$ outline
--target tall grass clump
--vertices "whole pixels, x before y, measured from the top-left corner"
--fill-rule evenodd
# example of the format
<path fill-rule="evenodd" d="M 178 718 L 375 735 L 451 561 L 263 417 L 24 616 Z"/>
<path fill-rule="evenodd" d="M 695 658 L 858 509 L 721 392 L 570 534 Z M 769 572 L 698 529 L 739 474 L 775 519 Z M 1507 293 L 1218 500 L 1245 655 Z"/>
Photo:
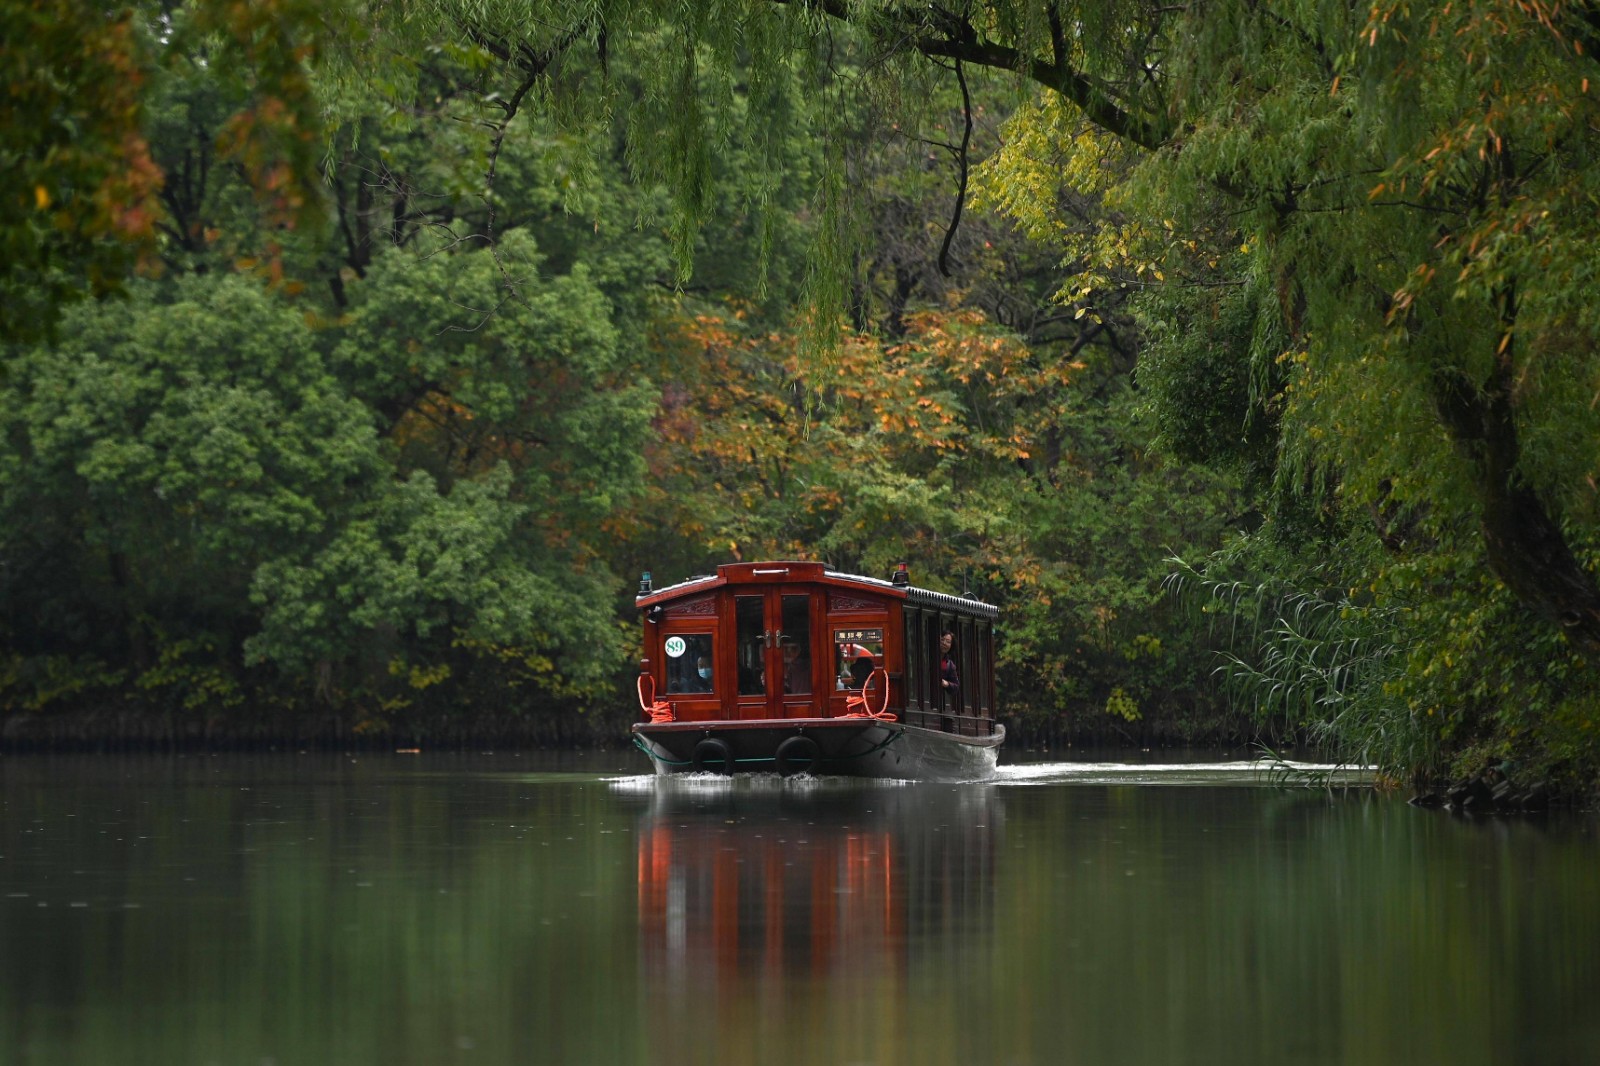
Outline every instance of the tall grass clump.
<path fill-rule="evenodd" d="M 1227 579 L 1203 571 L 1175 556 L 1164 586 L 1181 602 L 1209 619 L 1219 658 L 1215 673 L 1232 702 L 1250 709 L 1262 730 L 1261 742 L 1271 750 L 1289 743 L 1311 745 L 1321 758 L 1343 766 L 1373 766 L 1382 777 L 1416 780 L 1431 773 L 1439 761 L 1437 732 L 1420 720 L 1403 690 L 1408 653 L 1408 608 L 1359 603 L 1345 590 L 1330 586 L 1310 591 L 1276 582 Z M 1210 570 L 1220 569 L 1222 560 L 1214 557 Z"/>

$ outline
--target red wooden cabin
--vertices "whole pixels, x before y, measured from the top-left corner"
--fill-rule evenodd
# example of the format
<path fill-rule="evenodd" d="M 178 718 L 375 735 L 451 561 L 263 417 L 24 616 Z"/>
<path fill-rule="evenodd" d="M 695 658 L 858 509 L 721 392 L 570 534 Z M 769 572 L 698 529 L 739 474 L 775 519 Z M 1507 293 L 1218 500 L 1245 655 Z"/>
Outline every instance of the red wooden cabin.
<path fill-rule="evenodd" d="M 931 734 L 966 741 L 951 750 L 968 777 L 972 756 L 986 751 L 988 767 L 1005 730 L 995 722 L 994 631 L 998 611 L 986 603 L 911 586 L 903 566 L 892 581 L 838 573 L 820 563 L 791 561 L 722 565 L 713 576 L 697 577 L 657 591 L 644 580 L 637 601 L 644 615 L 644 657 L 639 688 L 645 721 L 634 727 L 636 741 L 664 773 L 679 769 L 862 772 L 922 777 L 908 758 L 869 757 L 874 751 L 925 749 Z M 956 684 L 943 685 L 941 637 L 949 632 Z M 807 739 L 787 746 L 787 758 L 778 750 L 793 736 Z M 901 734 L 914 729 L 916 744 Z"/>

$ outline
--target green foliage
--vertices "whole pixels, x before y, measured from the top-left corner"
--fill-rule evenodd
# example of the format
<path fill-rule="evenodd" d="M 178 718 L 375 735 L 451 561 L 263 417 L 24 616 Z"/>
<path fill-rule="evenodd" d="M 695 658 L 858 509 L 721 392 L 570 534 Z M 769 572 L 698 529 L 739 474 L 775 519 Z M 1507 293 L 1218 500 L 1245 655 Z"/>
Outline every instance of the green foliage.
<path fill-rule="evenodd" d="M 1284 375 L 1280 357 L 1287 347 L 1270 294 L 1259 278 L 1246 272 L 1243 282 L 1220 291 L 1178 286 L 1157 288 L 1143 295 L 1134 305 L 1144 329 L 1145 343 L 1140 352 L 1136 379 L 1157 432 L 1155 446 L 1187 461 L 1216 463 L 1268 476 L 1272 473 Z"/>
<path fill-rule="evenodd" d="M 1269 742 L 1304 739 L 1338 763 L 1377 767 L 1423 779 L 1438 770 L 1438 730 L 1407 706 L 1404 689 L 1407 611 L 1357 603 L 1334 589 L 1312 593 L 1214 576 L 1227 562 L 1216 558 L 1205 575 L 1178 559 L 1168 583 L 1180 598 L 1199 599 L 1198 610 L 1228 628 L 1230 647 L 1219 670 L 1236 702 L 1253 709 Z"/>
<path fill-rule="evenodd" d="M 1189 545 L 1206 552 L 1220 545 L 1239 499 L 1230 479 L 1155 458 L 1149 454 L 1137 396 L 1109 365 L 1062 362 L 1029 349 L 974 311 L 908 315 L 905 336 L 892 346 L 852 337 L 826 367 L 802 363 L 794 334 L 750 336 L 735 320 L 705 314 L 683 321 L 683 352 L 700 352 L 704 362 L 667 410 L 652 464 L 667 491 L 649 502 L 651 517 L 700 541 L 707 564 L 718 558 L 819 557 L 844 570 L 882 574 L 908 560 L 919 584 L 976 594 L 1003 608 L 999 664 L 1007 712 L 1030 733 L 1102 732 L 1105 712 L 1168 735 L 1218 735 L 1242 723 L 1221 715 L 1207 684 L 1206 628 L 1162 598 L 1162 546 Z"/>
<path fill-rule="evenodd" d="M 1525 761 L 1548 766 L 1566 745 L 1535 724 L 1559 717 L 1569 738 L 1586 705 L 1600 611 L 1591 542 L 1596 530 L 1593 281 L 1594 33 L 1589 12 L 1485 2 L 1434 6 L 1227 5 L 1152 11 L 1141 59 L 1118 68 L 1114 49 L 1075 63 L 1113 63 L 1105 84 L 1145 78 L 1150 97 L 1125 94 L 1120 117 L 1036 74 L 1062 100 L 1020 109 L 980 188 L 986 199 L 1064 250 L 1061 301 L 1093 315 L 1112 288 L 1140 291 L 1133 305 L 1148 339 L 1138 372 L 1163 448 L 1248 470 L 1268 526 L 1244 586 L 1272 608 L 1255 631 L 1263 642 L 1235 674 L 1252 691 L 1316 711 L 1296 724 L 1315 728 L 1351 758 L 1374 758 L 1394 772 L 1441 767 L 1451 751 L 1517 750 Z M 1333 549 L 1348 558 L 1337 586 L 1361 590 L 1352 601 L 1318 591 L 1317 557 Z M 1062 209 L 1087 196 L 1105 209 L 1085 219 Z"/>
<path fill-rule="evenodd" d="M 245 703 L 246 695 L 238 678 L 226 667 L 226 659 L 219 655 L 218 641 L 211 635 L 172 640 L 157 632 L 159 655 L 155 664 L 141 673 L 134 683 L 137 689 L 152 694 L 159 703 L 188 712 L 209 712 L 214 715 L 232 710 Z M 48 706 L 53 697 L 40 700 L 40 706 Z M 103 680 L 89 691 L 106 686 Z"/>
<path fill-rule="evenodd" d="M 0 464 L 6 618 L 12 660 L 2 697 L 10 710 L 77 709 L 101 700 L 207 716 L 332 708 L 373 735 L 455 717 L 512 716 L 607 696 L 635 626 L 618 622 L 613 561 L 632 561 L 617 531 L 645 484 L 644 452 L 665 367 L 649 344 L 672 278 L 672 235 L 646 222 L 671 211 L 664 187 L 640 188 L 625 178 L 630 147 L 575 112 L 502 113 L 504 137 L 476 137 L 497 60 L 480 45 L 444 48 L 375 96 L 348 95 L 324 76 L 322 94 L 337 116 L 318 202 L 329 206 L 326 228 L 306 214 L 284 229 L 286 199 L 263 198 L 255 165 L 228 165 L 244 148 L 224 135 L 261 102 L 252 61 L 218 70 L 236 29 L 264 42 L 272 32 L 217 22 L 239 15 L 199 5 L 142 93 L 145 142 L 166 174 L 153 248 L 169 277 L 133 283 L 126 303 L 75 308 L 60 344 L 11 347 Z M 759 201 L 737 194 L 744 170 L 717 162 L 710 223 L 719 238 L 706 277 L 748 292 L 758 264 L 794 258 L 804 227 L 777 209 L 801 203 L 796 184 L 765 184 Z M 767 137 L 767 153 L 802 179 L 817 149 L 800 136 Z M 708 122 L 744 123 L 742 93 L 708 112 Z M 766 298 L 792 299 L 801 271 L 786 269 Z M 260 161 L 307 176 L 297 157 L 265 148 Z M 777 80 L 762 91 L 798 105 L 799 86 Z"/>
<path fill-rule="evenodd" d="M 150 693 L 227 692 L 203 668 L 363 702 L 375 729 L 465 692 L 528 684 L 550 699 L 597 693 L 622 647 L 614 572 L 744 555 L 813 553 L 873 573 L 907 557 L 930 584 L 975 590 L 1007 607 L 1002 663 L 1024 719 L 1049 725 L 1065 706 L 1127 721 L 1217 712 L 1197 677 L 1216 634 L 1159 595 L 1161 550 L 1205 558 L 1235 525 L 1262 526 L 1206 574 L 1242 585 L 1261 621 L 1235 672 L 1284 725 L 1396 770 L 1440 766 L 1458 751 L 1596 766 L 1589 734 L 1599 634 L 1595 272 L 1595 35 L 1588 11 L 1475 0 L 1442 8 L 1011 2 L 966 6 L 417 1 L 368 9 L 363 32 L 307 3 L 175 8 L 168 35 L 133 17 L 78 34 L 71 4 L 29 10 L 6 49 L 7 77 L 29 104 L 10 118 L 0 230 L 7 256 L 0 502 L 15 706 L 63 688 L 63 660 L 110 679 L 125 661 Z M 112 289 L 137 257 L 170 276 L 135 284 L 126 306 L 81 308 L 60 346 L 22 344 L 74 293 Z M 951 195 L 970 179 L 974 198 L 951 234 Z M 983 167 L 960 156 L 970 124 Z"/>
<path fill-rule="evenodd" d="M 0 77 L 8 88 L 0 109 L 0 279 L 0 341 L 34 339 L 48 332 L 64 302 L 117 292 L 131 269 L 154 272 L 162 235 L 193 243 L 204 237 L 177 186 L 224 164 L 248 188 L 271 228 L 284 231 L 320 220 L 316 172 L 319 128 L 308 72 L 325 37 L 349 29 L 343 5 L 291 0 L 259 5 L 214 2 L 145 4 L 112 11 L 84 0 L 6 1 L 0 23 Z M 151 111 L 172 119 L 170 105 L 158 101 L 169 66 L 204 63 L 212 108 L 194 115 L 206 159 L 190 159 L 191 169 L 174 178 L 173 161 L 151 147 Z"/>
<path fill-rule="evenodd" d="M 14 575 L 7 591 L 14 610 L 40 619 L 23 642 L 39 649 L 153 658 L 137 684 L 149 692 L 228 695 L 245 664 L 264 664 L 287 680 L 313 678 L 318 663 L 346 663 L 344 683 L 359 691 L 388 683 L 367 661 L 398 645 L 448 659 L 460 650 L 452 641 L 490 641 L 542 650 L 547 659 L 577 649 L 560 671 L 564 686 L 598 682 L 617 637 L 606 608 L 611 580 L 593 558 L 599 520 L 638 488 L 638 440 L 651 406 L 634 386 L 617 386 L 617 349 L 602 299 L 582 274 L 525 281 L 524 300 L 462 344 L 431 346 L 426 357 L 406 352 L 494 292 L 500 275 L 488 256 L 443 282 L 438 261 L 375 271 L 347 324 L 313 330 L 304 312 L 245 277 L 189 278 L 164 297 L 150 286 L 130 304 L 73 311 L 68 342 L 17 353 L 5 399 L 7 452 L 3 483 L 7 557 L 30 561 L 48 580 L 23 584 Z M 196 647 L 233 661 L 233 678 L 176 677 Z M 544 399 L 526 391 L 530 380 L 550 387 Z M 436 287 L 414 272 L 434 269 Z"/>
<path fill-rule="evenodd" d="M 7 88 L 0 107 L 0 271 L 0 339 L 36 335 L 60 302 L 113 289 L 153 236 L 152 200 L 161 179 L 140 132 L 140 94 L 146 59 L 135 18 L 128 12 L 107 19 L 97 6 L 69 0 L 42 4 L 7 0 L 0 8 L 0 80 Z"/>

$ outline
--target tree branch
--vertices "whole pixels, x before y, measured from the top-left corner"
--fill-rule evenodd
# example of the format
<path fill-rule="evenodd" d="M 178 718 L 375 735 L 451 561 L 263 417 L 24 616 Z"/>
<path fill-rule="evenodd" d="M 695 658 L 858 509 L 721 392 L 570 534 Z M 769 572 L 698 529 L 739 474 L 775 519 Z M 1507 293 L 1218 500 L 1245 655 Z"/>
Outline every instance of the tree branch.
<path fill-rule="evenodd" d="M 1096 124 L 1116 135 L 1148 149 L 1159 148 L 1165 141 L 1165 131 L 1152 120 L 1119 107 L 1108 92 L 1067 61 L 1064 36 L 1060 41 L 1053 61 L 1047 61 L 1012 47 L 981 38 L 968 20 L 937 9 L 924 10 L 907 7 L 886 13 L 883 17 L 895 24 L 895 37 L 925 56 L 956 60 L 978 66 L 1018 73 L 1057 93 L 1079 107 Z M 846 0 L 770 0 L 776 4 L 794 4 L 846 23 L 859 22 L 859 11 Z M 932 25 L 939 15 L 945 15 L 943 27 Z"/>
<path fill-rule="evenodd" d="M 962 140 L 957 157 L 959 172 L 959 185 L 952 218 L 941 246 L 938 262 L 940 273 L 947 278 L 953 276 L 949 266 L 949 253 L 960 223 L 969 177 L 969 160 L 968 153 L 973 127 L 970 93 L 959 59 L 955 63 L 955 73 L 962 95 L 965 126 Z"/>

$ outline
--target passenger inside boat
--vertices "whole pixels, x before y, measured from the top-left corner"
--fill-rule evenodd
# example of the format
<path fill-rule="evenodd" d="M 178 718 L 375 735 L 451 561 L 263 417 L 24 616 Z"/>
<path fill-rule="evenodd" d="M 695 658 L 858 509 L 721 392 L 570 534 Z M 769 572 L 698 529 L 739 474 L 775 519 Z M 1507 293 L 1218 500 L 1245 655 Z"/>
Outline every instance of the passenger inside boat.
<path fill-rule="evenodd" d="M 669 637 L 664 643 L 667 669 L 667 694 L 705 693 L 713 691 L 713 642 L 711 634 L 686 634 Z"/>
<path fill-rule="evenodd" d="M 959 705 L 960 693 L 959 674 L 953 646 L 954 642 L 954 632 L 947 630 L 940 635 L 940 668 L 941 688 L 947 704 L 953 707 Z"/>
<path fill-rule="evenodd" d="M 836 673 L 839 689 L 858 690 L 862 688 L 883 655 L 882 629 L 840 631 L 836 632 Z"/>
<path fill-rule="evenodd" d="M 784 692 L 792 694 L 805 694 L 811 692 L 811 670 L 809 657 L 803 654 L 804 650 L 799 644 L 785 637 L 782 645 L 784 661 Z"/>
<path fill-rule="evenodd" d="M 709 692 L 713 691 L 713 672 L 710 655 L 701 655 L 697 658 L 695 674 L 689 680 L 691 691 Z"/>

